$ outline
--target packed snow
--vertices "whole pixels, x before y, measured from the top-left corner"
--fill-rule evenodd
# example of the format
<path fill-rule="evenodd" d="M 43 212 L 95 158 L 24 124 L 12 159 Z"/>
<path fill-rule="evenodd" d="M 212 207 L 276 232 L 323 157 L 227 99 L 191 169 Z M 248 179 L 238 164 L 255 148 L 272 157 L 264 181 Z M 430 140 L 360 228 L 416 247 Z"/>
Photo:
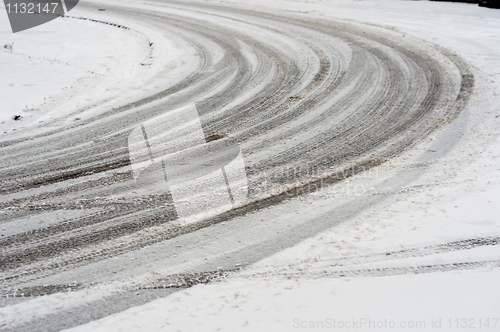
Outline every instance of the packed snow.
<path fill-rule="evenodd" d="M 496 245 L 444 248 L 440 245 L 480 238 L 500 238 L 500 11 L 462 3 L 384 0 L 366 1 L 331 0 L 287 1 L 213 1 L 251 8 L 272 7 L 277 11 L 294 11 L 324 18 L 334 17 L 399 31 L 451 50 L 471 64 L 475 77 L 475 91 L 462 116 L 409 151 L 366 174 L 360 174 L 342 183 L 241 218 L 266 218 L 279 220 L 310 215 L 326 218 L 343 198 L 387 194 L 388 199 L 339 225 L 240 271 L 221 281 L 182 290 L 167 297 L 70 329 L 74 331 L 240 331 L 347 330 L 358 331 L 385 330 L 471 330 L 486 331 L 500 329 L 500 251 Z M 137 25 L 132 32 L 70 18 L 59 19 L 35 29 L 14 35 L 9 32 L 6 15 L 0 9 L 0 46 L 12 45 L 0 50 L 1 75 L 0 128 L 2 132 L 58 117 L 45 111 L 47 105 L 57 104 L 61 112 L 71 103 L 92 103 L 94 98 L 106 98 L 124 93 L 115 103 L 121 103 L 134 88 L 134 78 L 150 75 L 131 65 L 148 56 L 149 46 Z M 15 326 L 31 318 L 44 316 L 63 308 L 72 308 L 119 290 L 111 285 L 106 288 L 43 297 L 0 308 L 0 325 Z M 407 174 L 416 170 L 418 174 L 408 187 L 392 187 L 386 180 L 391 174 Z M 182 48 L 171 38 L 172 56 L 164 61 L 178 61 Z M 136 52 L 129 52 L 131 44 L 137 45 Z M 101 20 L 107 18 L 104 12 L 98 14 Z M 14 115 L 21 115 L 22 119 L 15 121 Z M 78 8 L 71 12 L 76 17 Z"/>

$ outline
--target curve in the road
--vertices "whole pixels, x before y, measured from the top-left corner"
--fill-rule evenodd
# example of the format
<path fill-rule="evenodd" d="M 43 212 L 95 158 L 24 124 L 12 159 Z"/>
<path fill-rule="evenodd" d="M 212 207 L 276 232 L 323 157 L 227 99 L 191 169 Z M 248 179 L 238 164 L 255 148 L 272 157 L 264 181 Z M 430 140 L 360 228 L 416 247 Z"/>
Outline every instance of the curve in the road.
<path fill-rule="evenodd" d="M 30 139 L 16 140 L 3 139 L 0 172 L 2 196 L 0 207 L 7 217 L 2 223 L 6 228 L 21 224 L 32 217 L 51 220 L 59 213 L 68 213 L 71 217 L 44 227 L 27 229 L 21 228 L 0 239 L 3 254 L 0 258 L 1 280 L 10 289 L 38 279 L 185 234 L 319 188 L 380 164 L 404 151 L 456 117 L 466 103 L 473 84 L 473 77 L 460 59 L 434 46 L 376 27 L 341 21 L 324 20 L 291 14 L 286 16 L 215 5 L 160 2 L 155 10 L 110 6 L 116 19 L 124 17 L 183 39 L 199 62 L 178 83 L 148 97 L 101 113 L 77 124 L 63 126 Z M 149 193 L 138 190 L 131 172 L 127 139 L 132 130 L 143 122 L 193 102 L 197 104 L 205 136 L 226 135 L 239 144 L 244 155 L 249 183 L 249 198 L 243 205 L 224 214 L 184 226 L 173 223 L 175 213 L 166 193 Z M 156 83 L 161 84 L 161 72 Z"/>

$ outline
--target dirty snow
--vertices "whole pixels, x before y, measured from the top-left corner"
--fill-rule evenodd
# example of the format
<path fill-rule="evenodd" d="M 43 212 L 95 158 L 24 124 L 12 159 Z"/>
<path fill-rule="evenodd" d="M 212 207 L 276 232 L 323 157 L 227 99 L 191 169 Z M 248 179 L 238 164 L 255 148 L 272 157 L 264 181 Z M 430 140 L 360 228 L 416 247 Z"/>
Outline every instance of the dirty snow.
<path fill-rule="evenodd" d="M 334 320 L 340 330 L 461 330 L 465 329 L 482 331 L 500 329 L 499 268 L 491 262 L 500 260 L 500 253 L 495 245 L 444 252 L 419 251 L 420 249 L 467 239 L 500 237 L 500 33 L 500 11 L 459 3 L 384 0 L 368 1 L 326 0 L 298 1 L 253 1 L 228 1 L 241 6 L 263 6 L 302 12 L 323 17 L 343 18 L 398 30 L 450 49 L 472 64 L 476 80 L 475 92 L 463 116 L 452 125 L 458 137 L 445 130 L 438 132 L 411 151 L 380 167 L 369 180 L 360 175 L 349 180 L 342 188 L 364 188 L 358 192 L 346 190 L 335 193 L 328 189 L 262 212 L 280 219 L 287 215 L 281 211 L 294 204 L 309 204 L 310 208 L 301 210 L 297 217 L 328 210 L 346 195 L 382 195 L 389 192 L 396 193 L 389 199 L 358 216 L 298 245 L 266 259 L 219 283 L 200 285 L 73 329 L 77 331 L 240 331 L 281 331 L 329 329 Z M 74 96 L 63 91 L 75 87 L 74 99 L 68 98 L 65 105 L 81 105 L 92 95 L 85 91 L 85 82 L 92 82 L 93 92 L 107 89 L 122 77 L 146 77 L 141 68 L 126 66 L 147 55 L 149 50 L 140 34 L 121 31 L 103 34 L 98 32 L 111 27 L 92 25 L 80 20 L 59 19 L 37 29 L 14 35 L 10 33 L 4 12 L 0 9 L 0 45 L 13 44 L 12 50 L 0 49 L 0 60 L 2 64 L 0 111 L 1 132 L 37 121 L 49 121 L 51 115 L 44 112 L 44 103 L 60 102 L 57 96 Z M 86 291 L 81 293 L 52 296 L 0 309 L 1 322 L 9 321 L 6 317 L 29 310 L 42 311 L 47 303 L 53 301 L 51 308 L 76 306 L 68 299 L 82 297 L 81 303 L 97 296 Z M 349 271 L 396 267 L 410 271 L 399 275 L 372 276 L 361 273 L 359 277 L 321 277 L 322 272 Z M 419 168 L 424 172 L 405 188 L 384 187 L 384 179 L 390 174 L 409 172 Z M 412 268 L 424 265 L 436 265 L 477 263 L 473 270 L 456 270 L 414 274 Z M 448 135 L 459 142 L 449 153 L 438 159 L 442 146 L 432 147 L 433 140 Z M 122 40 L 138 45 L 136 53 L 129 54 L 121 45 Z M 416 249 L 417 255 L 386 256 L 385 253 Z M 114 92 L 132 91 L 133 82 L 127 82 Z M 23 115 L 23 121 L 11 120 L 14 114 Z M 172 40 L 170 45 L 181 50 L 180 42 Z M 112 80 L 99 85 L 95 82 L 105 78 Z M 115 103 L 121 103 L 126 97 L 121 96 Z M 83 43 L 74 42 L 75 34 Z M 193 69 L 187 65 L 182 70 Z"/>

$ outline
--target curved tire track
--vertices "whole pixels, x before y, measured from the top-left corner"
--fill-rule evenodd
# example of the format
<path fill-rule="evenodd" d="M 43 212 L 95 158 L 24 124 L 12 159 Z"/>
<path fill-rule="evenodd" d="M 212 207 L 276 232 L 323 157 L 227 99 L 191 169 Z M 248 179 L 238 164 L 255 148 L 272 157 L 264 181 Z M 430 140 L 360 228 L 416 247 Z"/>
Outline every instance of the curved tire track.
<path fill-rule="evenodd" d="M 112 6 L 115 15 L 134 19 L 166 33 L 174 33 L 184 39 L 199 60 L 196 71 L 189 73 L 178 83 L 161 92 L 105 112 L 76 125 L 64 126 L 31 140 L 3 140 L 0 168 L 2 198 L 0 204 L 8 223 L 45 211 L 103 209 L 99 213 L 74 218 L 49 226 L 1 238 L 0 276 L 6 286 L 13 287 L 196 231 L 319 188 L 375 166 L 399 154 L 458 116 L 467 100 L 473 85 L 473 77 L 462 60 L 435 47 L 376 28 L 352 23 L 319 20 L 297 15 L 282 16 L 227 7 L 161 2 L 157 11 Z M 245 205 L 216 217 L 186 226 L 172 225 L 172 208 L 165 195 L 138 193 L 129 168 L 127 136 L 136 125 L 193 101 L 197 103 L 206 137 L 216 134 L 228 135 L 241 145 L 246 160 L 251 194 Z M 214 51 L 214 45 L 224 51 L 222 56 Z"/>

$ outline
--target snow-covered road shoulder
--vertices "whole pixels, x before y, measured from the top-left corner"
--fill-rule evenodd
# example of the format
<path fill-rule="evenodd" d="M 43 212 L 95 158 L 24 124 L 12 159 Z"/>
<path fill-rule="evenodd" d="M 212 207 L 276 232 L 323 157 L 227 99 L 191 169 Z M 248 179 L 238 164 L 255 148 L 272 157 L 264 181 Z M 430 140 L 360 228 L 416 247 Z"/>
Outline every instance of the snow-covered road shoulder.
<path fill-rule="evenodd" d="M 133 100 L 154 92 L 157 83 L 150 80 L 158 74 L 159 68 L 168 67 L 175 68 L 181 54 L 170 41 L 153 31 L 140 26 L 136 29 L 133 21 L 128 22 L 121 20 L 119 26 L 111 18 L 93 8 L 78 8 L 71 12 L 71 16 L 63 17 L 44 25 L 19 33 L 11 34 L 6 12 L 0 9 L 0 62 L 2 66 L 0 85 L 2 96 L 9 96 L 0 100 L 0 134 L 4 140 L 39 134 L 60 125 L 70 125 L 76 121 L 83 120 L 129 100 Z"/>

